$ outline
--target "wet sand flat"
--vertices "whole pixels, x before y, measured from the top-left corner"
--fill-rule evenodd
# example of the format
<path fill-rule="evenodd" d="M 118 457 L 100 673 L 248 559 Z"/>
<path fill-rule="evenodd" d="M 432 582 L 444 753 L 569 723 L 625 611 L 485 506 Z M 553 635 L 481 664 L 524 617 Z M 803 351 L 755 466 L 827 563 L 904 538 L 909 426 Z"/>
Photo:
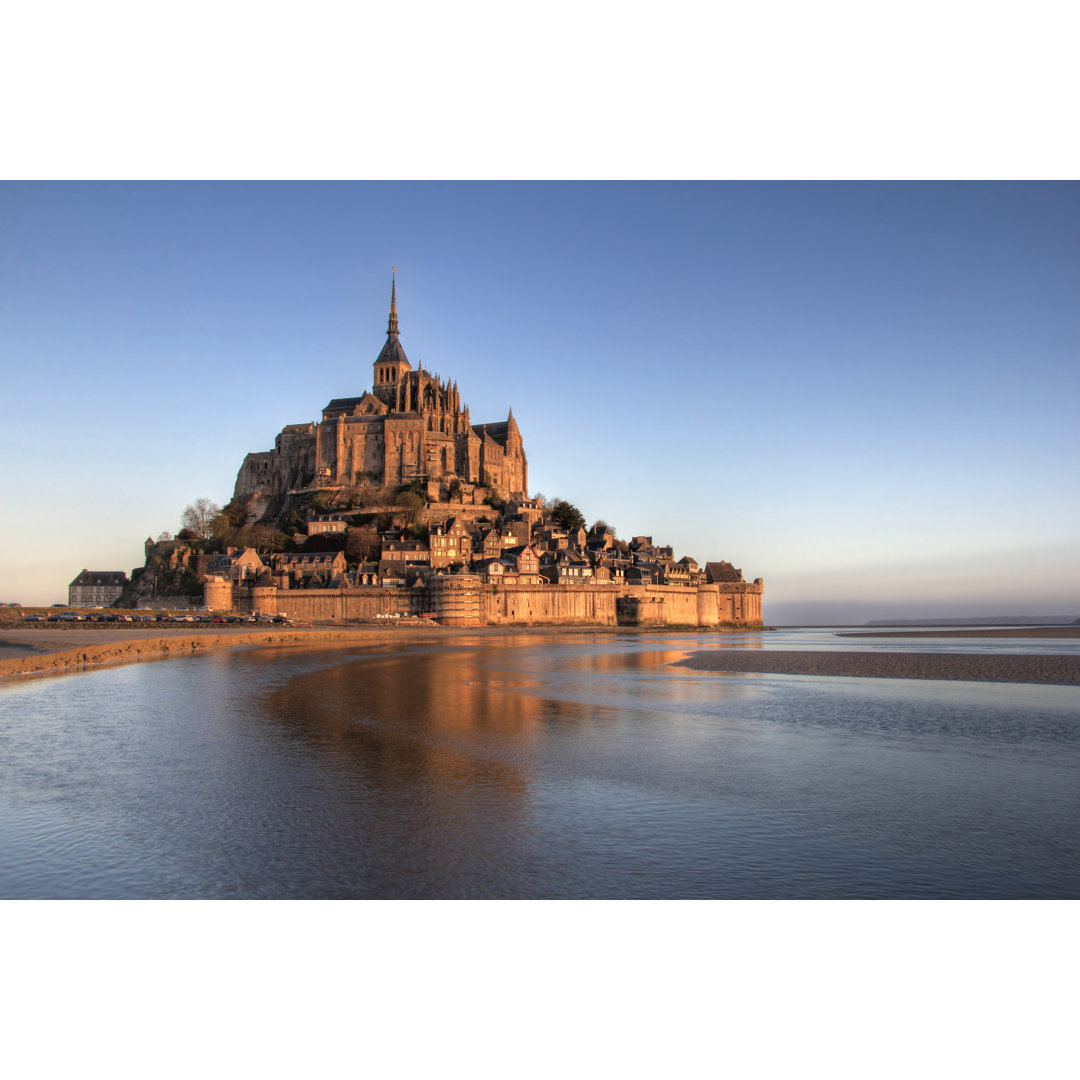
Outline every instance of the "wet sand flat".
<path fill-rule="evenodd" d="M 746 672 L 870 678 L 891 678 L 1080 685 L 1080 656 L 1043 655 L 855 652 L 812 652 L 728 649 L 697 653 L 678 662 L 674 666 L 717 672 Z"/>
<path fill-rule="evenodd" d="M 320 628 L 236 627 L 199 632 L 190 628 L 74 629 L 49 630 L 19 629 L 4 631 L 0 636 L 0 677 L 64 671 L 107 663 L 152 660 L 210 650 L 258 646 L 303 646 L 343 648 L 397 640 L 403 635 L 441 638 L 440 628 Z"/>
<path fill-rule="evenodd" d="M 999 628 L 983 629 L 950 628 L 929 630 L 909 630 L 889 629 L 848 631 L 840 633 L 836 636 L 861 638 L 865 637 L 941 638 L 1069 638 L 1080 637 L 1080 626 L 1064 625 L 1060 626 Z"/>
<path fill-rule="evenodd" d="M 0 630 L 0 677 L 78 670 L 102 664 L 155 660 L 203 651 L 256 646 L 303 646 L 323 648 L 346 648 L 384 644 L 402 639 L 446 642 L 463 633 L 471 635 L 549 635 L 564 632 L 587 633 L 614 632 L 614 628 L 525 626 L 519 627 L 451 628 L 403 621 L 372 625 L 296 627 L 261 627 L 243 626 L 197 629 L 190 627 L 126 627 L 113 624 L 67 627 L 22 627 Z"/>

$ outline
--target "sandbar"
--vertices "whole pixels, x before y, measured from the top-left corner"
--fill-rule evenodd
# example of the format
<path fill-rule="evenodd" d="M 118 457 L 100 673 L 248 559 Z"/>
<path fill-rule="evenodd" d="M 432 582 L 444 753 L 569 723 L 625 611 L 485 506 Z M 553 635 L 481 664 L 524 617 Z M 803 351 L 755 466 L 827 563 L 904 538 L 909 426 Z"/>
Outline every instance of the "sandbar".
<path fill-rule="evenodd" d="M 345 648 L 399 639 L 403 635 L 439 639 L 444 633 L 439 627 L 365 627 L 350 628 L 224 628 L 201 632 L 188 628 L 62 629 L 58 630 L 12 629 L 0 633 L 0 677 L 59 672 L 104 664 L 162 659 L 204 651 L 248 647 L 308 646 Z"/>
<path fill-rule="evenodd" d="M 1065 638 L 1080 637 L 1080 626 L 1066 625 L 1055 626 L 974 629 L 970 628 L 949 628 L 929 630 L 908 630 L 890 629 L 847 631 L 836 634 L 842 637 L 861 637 L 954 638 L 1011 638 L 1015 637 L 1036 638 Z"/>
<path fill-rule="evenodd" d="M 739 648 L 700 652 L 676 662 L 674 666 L 717 672 L 745 672 L 852 677 L 1080 685 L 1080 655 L 986 654 L 835 651 L 831 652 L 753 650 Z"/>

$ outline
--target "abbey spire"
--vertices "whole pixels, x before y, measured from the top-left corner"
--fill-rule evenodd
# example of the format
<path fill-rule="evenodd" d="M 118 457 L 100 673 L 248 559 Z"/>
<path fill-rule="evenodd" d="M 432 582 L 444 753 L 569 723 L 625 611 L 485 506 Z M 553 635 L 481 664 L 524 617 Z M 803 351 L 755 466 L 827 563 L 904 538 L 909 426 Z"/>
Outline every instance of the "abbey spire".
<path fill-rule="evenodd" d="M 395 408 L 399 398 L 398 389 L 406 373 L 412 370 L 411 366 L 400 343 L 399 336 L 398 316 L 396 304 L 396 266 L 392 272 L 392 291 L 386 342 L 373 365 L 373 393 Z"/>
<path fill-rule="evenodd" d="M 396 266 L 392 268 L 392 294 L 388 328 L 387 332 L 388 336 L 396 336 L 399 334 L 398 321 L 398 317 L 396 305 Z"/>

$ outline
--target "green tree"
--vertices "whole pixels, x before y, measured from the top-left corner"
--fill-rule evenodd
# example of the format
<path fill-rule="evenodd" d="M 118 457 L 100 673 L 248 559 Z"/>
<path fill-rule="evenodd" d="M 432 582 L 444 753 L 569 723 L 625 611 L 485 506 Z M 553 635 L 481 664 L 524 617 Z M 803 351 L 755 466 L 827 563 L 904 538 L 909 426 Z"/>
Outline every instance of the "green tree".
<path fill-rule="evenodd" d="M 221 508 L 221 514 L 226 518 L 230 527 L 234 529 L 239 529 L 243 527 L 247 524 L 248 513 L 246 507 L 235 500 L 231 500 Z"/>
<path fill-rule="evenodd" d="M 422 496 L 411 490 L 406 490 L 398 496 L 397 505 L 404 513 L 409 524 L 413 525 L 419 524 L 422 519 L 424 509 L 426 504 Z"/>
<path fill-rule="evenodd" d="M 346 534 L 325 532 L 307 536 L 298 550 L 305 552 L 324 552 L 344 550 L 346 546 Z"/>
<path fill-rule="evenodd" d="M 560 499 L 556 501 L 551 511 L 552 519 L 559 527 L 569 531 L 584 527 L 584 518 L 580 510 L 569 502 Z"/>

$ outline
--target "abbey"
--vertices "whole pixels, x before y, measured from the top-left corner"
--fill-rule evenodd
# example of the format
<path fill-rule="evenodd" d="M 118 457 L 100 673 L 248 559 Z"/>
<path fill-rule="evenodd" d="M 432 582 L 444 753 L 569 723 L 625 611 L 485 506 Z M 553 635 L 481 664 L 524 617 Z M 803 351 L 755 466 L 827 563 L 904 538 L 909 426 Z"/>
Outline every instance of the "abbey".
<path fill-rule="evenodd" d="M 287 425 L 276 438 L 274 450 L 247 454 L 237 477 L 233 499 L 245 503 L 254 495 L 273 497 L 314 488 L 337 488 L 366 482 L 382 487 L 421 484 L 430 499 L 469 499 L 473 488 L 483 488 L 481 496 L 497 495 L 502 501 L 527 497 L 527 464 L 522 438 L 511 409 L 506 421 L 473 425 L 467 406 L 462 407 L 457 385 L 411 365 L 400 342 L 396 301 L 396 283 L 393 279 L 387 339 L 373 364 L 372 388 L 358 397 L 334 399 L 323 409 L 321 422 Z"/>

